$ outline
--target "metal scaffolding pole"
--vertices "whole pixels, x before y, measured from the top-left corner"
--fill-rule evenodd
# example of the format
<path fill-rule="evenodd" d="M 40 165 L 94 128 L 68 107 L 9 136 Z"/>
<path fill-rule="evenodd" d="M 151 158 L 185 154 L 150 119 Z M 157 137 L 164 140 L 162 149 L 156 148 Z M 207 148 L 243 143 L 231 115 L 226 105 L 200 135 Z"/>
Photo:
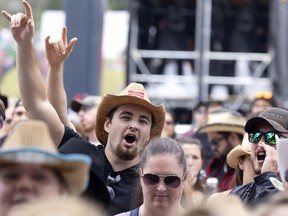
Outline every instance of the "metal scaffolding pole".
<path fill-rule="evenodd" d="M 211 12 L 212 8 L 211 4 L 211 0 L 197 0 L 196 15 L 196 42 L 195 49 L 196 53 L 199 53 L 199 58 L 195 60 L 195 72 L 198 77 L 199 83 L 198 82 L 199 88 L 199 93 L 198 91 L 199 96 L 198 100 L 203 101 L 207 101 L 209 93 L 209 85 L 203 82 L 203 77 L 209 76 L 209 65 L 210 61 L 208 55 L 210 51 L 211 24 Z"/>

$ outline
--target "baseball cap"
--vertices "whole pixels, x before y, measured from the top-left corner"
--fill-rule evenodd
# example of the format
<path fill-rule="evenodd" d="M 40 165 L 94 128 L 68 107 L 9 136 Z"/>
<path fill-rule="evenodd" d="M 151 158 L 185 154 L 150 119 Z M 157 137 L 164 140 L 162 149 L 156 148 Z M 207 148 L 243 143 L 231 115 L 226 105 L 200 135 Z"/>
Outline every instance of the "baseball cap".
<path fill-rule="evenodd" d="M 263 111 L 256 117 L 250 118 L 247 122 L 244 129 L 245 129 L 246 132 L 251 132 L 255 130 L 255 126 L 262 122 L 266 122 L 272 126 L 276 131 L 281 132 L 288 132 L 288 110 L 282 109 L 283 108 L 271 107 L 273 108 L 269 108 Z"/>
<path fill-rule="evenodd" d="M 89 95 L 85 97 L 75 97 L 73 98 L 70 106 L 73 111 L 78 112 L 79 112 L 82 106 L 91 107 L 96 105 L 100 103 L 101 99 L 101 97 L 99 96 L 93 95 Z"/>

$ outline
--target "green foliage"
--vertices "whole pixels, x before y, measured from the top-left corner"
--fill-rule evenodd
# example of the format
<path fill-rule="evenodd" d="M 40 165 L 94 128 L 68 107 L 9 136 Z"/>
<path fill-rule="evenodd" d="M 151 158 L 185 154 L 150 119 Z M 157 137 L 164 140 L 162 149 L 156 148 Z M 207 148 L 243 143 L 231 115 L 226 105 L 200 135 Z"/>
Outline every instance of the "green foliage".
<path fill-rule="evenodd" d="M 129 2 L 129 0 L 108 0 L 107 9 L 110 10 L 127 10 Z"/>

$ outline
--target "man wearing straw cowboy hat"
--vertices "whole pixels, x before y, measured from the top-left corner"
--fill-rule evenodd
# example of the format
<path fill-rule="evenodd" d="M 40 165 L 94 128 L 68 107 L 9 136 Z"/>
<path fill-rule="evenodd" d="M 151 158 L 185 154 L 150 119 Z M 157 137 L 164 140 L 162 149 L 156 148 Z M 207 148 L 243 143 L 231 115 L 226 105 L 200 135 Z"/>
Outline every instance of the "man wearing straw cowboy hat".
<path fill-rule="evenodd" d="M 87 153 L 92 156 L 98 155 L 96 159 L 103 158 L 105 168 L 103 176 L 111 195 L 111 200 L 110 213 L 115 214 L 131 207 L 132 198 L 131 194 L 134 190 L 138 178 L 135 172 L 139 161 L 139 155 L 142 151 L 149 140 L 155 137 L 160 136 L 163 128 L 165 116 L 165 112 L 162 106 L 158 107 L 150 103 L 146 92 L 141 84 L 131 83 L 118 95 L 107 94 L 102 97 L 102 101 L 99 105 L 97 115 L 96 134 L 98 139 L 105 147 L 98 146 L 98 148 L 93 147 L 88 143 L 80 146 L 63 144 L 60 148 L 60 152 L 78 152 Z M 76 134 L 66 127 L 64 138 L 66 139 Z"/>
<path fill-rule="evenodd" d="M 34 25 L 32 10 L 27 1 L 23 0 L 22 2 L 25 9 L 25 14 L 19 13 L 12 16 L 8 12 L 1 12 L 10 23 L 12 34 L 17 44 L 17 72 L 21 98 L 30 118 L 42 120 L 46 122 L 52 135 L 54 142 L 60 145 L 60 151 L 65 153 L 80 152 L 88 154 L 93 158 L 92 167 L 102 178 L 105 181 L 111 196 L 111 202 L 108 210 L 111 215 L 130 210 L 132 201 L 131 193 L 133 193 L 138 177 L 136 173 L 136 169 L 139 162 L 139 155 L 149 140 L 155 137 L 160 136 L 164 125 L 165 115 L 165 110 L 163 105 L 157 106 L 152 104 L 149 99 L 143 85 L 136 83 L 130 83 L 119 95 L 112 95 L 110 94 L 103 96 L 97 112 L 96 134 L 98 139 L 105 147 L 97 147 L 87 142 L 81 145 L 69 145 L 63 143 L 73 137 L 81 139 L 79 135 L 67 127 L 64 127 L 55 110 L 48 100 L 45 88 L 45 84 L 39 71 L 35 57 L 35 52 L 33 43 Z"/>
<path fill-rule="evenodd" d="M 226 109 L 223 109 L 208 113 L 208 119 L 205 125 L 204 125 L 198 129 L 197 133 L 201 133 L 206 132 L 211 146 L 211 148 L 214 153 L 214 157 L 210 161 L 207 167 L 206 166 L 207 177 L 215 177 L 219 180 L 219 185 L 218 190 L 221 192 L 230 189 L 234 186 L 234 176 L 235 170 L 229 167 L 226 161 L 226 157 L 230 150 L 240 143 L 243 138 L 244 130 L 245 118 L 239 113 Z"/>
<path fill-rule="evenodd" d="M 60 196 L 65 194 L 78 195 L 86 188 L 88 179 L 88 173 L 91 162 L 91 158 L 83 154 L 59 154 L 56 147 L 52 139 L 47 126 L 43 121 L 27 120 L 16 125 L 12 132 L 4 142 L 0 152 L 0 215 L 3 216 L 13 209 L 24 203 L 41 198 L 45 198 L 53 196 Z M 105 187 L 104 182 L 102 187 Z"/>

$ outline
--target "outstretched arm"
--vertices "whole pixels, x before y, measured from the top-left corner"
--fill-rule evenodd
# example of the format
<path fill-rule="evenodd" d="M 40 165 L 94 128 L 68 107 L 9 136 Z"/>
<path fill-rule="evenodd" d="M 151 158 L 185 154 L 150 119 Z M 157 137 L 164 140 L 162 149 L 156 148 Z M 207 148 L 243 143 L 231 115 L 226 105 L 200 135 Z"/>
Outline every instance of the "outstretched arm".
<path fill-rule="evenodd" d="M 28 117 L 32 119 L 44 120 L 48 125 L 50 131 L 55 143 L 58 145 L 63 137 L 64 131 L 64 127 L 59 118 L 55 110 L 48 100 L 44 81 L 41 75 L 37 64 L 33 42 L 34 31 L 34 23 L 32 9 L 27 1 L 23 0 L 22 3 L 25 9 L 25 14 L 19 13 L 11 15 L 5 11 L 2 11 L 3 16 L 10 22 L 10 28 L 14 39 L 17 43 L 16 69 L 17 71 L 20 94 L 23 104 L 26 109 Z"/>
<path fill-rule="evenodd" d="M 46 37 L 45 41 L 46 55 L 48 62 L 47 92 L 48 98 L 50 102 L 55 109 L 62 123 L 67 126 L 75 130 L 75 126 L 69 121 L 67 113 L 67 100 L 65 88 L 64 89 L 63 72 L 64 62 L 68 57 L 72 51 L 74 46 L 77 41 L 77 38 L 72 38 L 67 45 L 67 27 L 64 26 L 62 30 L 62 39 L 56 39 L 49 37 L 51 36 Z"/>

